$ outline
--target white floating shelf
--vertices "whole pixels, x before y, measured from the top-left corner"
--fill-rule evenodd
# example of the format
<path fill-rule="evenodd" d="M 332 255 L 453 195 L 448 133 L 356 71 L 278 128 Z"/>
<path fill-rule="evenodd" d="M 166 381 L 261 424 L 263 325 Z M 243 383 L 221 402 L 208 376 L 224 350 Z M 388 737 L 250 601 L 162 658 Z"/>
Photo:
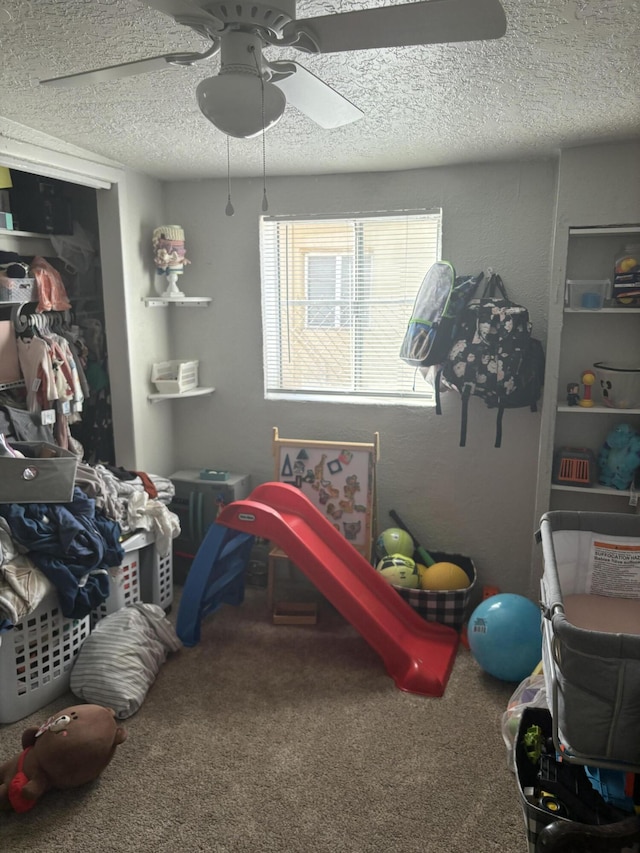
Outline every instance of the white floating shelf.
<path fill-rule="evenodd" d="M 562 413 L 581 414 L 585 415 L 590 414 L 595 415 L 600 414 L 619 415 L 624 416 L 629 415 L 640 414 L 640 408 L 631 408 L 621 409 L 596 405 L 589 407 L 561 405 L 557 405 L 557 411 Z"/>
<path fill-rule="evenodd" d="M 45 239 L 49 240 L 52 236 L 51 234 L 35 232 L 23 231 L 11 229 L 0 228 L 0 235 L 7 236 L 25 237 L 32 238 Z"/>
<path fill-rule="evenodd" d="M 630 307 L 618 306 L 620 307 L 609 306 L 598 309 L 570 308 L 568 306 L 564 308 L 564 314 L 589 314 L 593 315 L 606 314 L 635 314 L 640 313 L 640 307 Z"/>
<path fill-rule="evenodd" d="M 590 494 L 598 494 L 616 497 L 628 497 L 632 494 L 630 489 L 622 490 L 616 489 L 612 487 L 600 486 L 583 487 L 552 484 L 551 489 L 555 491 L 563 491 Z"/>
<path fill-rule="evenodd" d="M 633 234 L 640 233 L 640 225 L 636 224 L 630 224 L 626 225 L 596 226 L 569 227 L 569 235 L 586 236 L 607 236 L 619 234 Z"/>
<path fill-rule="evenodd" d="M 175 305 L 183 307 L 193 307 L 206 306 L 212 301 L 212 297 L 170 297 L 154 296 L 152 297 L 144 297 L 143 300 L 148 307 L 165 307 L 169 305 Z"/>
<path fill-rule="evenodd" d="M 203 396 L 213 394 L 216 388 L 211 387 L 199 387 L 187 391 L 165 394 L 161 394 L 157 393 L 148 395 L 148 399 L 153 403 L 157 403 L 169 399 L 183 399 L 189 397 Z"/>

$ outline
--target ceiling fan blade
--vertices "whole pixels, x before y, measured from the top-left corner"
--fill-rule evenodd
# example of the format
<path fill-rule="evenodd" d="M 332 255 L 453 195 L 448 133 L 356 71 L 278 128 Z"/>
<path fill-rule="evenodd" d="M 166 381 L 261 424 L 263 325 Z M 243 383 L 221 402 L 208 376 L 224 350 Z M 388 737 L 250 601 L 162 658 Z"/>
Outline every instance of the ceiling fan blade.
<path fill-rule="evenodd" d="M 149 7 L 175 18 L 183 16 L 190 17 L 200 17 L 204 20 L 212 20 L 213 16 L 203 9 L 201 7 L 199 3 L 188 0 L 143 0 L 144 5 Z"/>
<path fill-rule="evenodd" d="M 283 91 L 288 102 L 310 118 L 321 127 L 328 129 L 339 127 L 360 119 L 364 114 L 360 109 L 318 77 L 297 63 L 285 61 L 277 62 L 265 63 L 275 73 L 271 81 Z"/>
<path fill-rule="evenodd" d="M 479 40 L 500 38 L 506 31 L 506 17 L 499 0 L 421 0 L 412 3 L 374 8 L 344 13 L 297 20 L 286 26 L 283 35 L 287 37 L 297 32 L 308 34 L 316 42 L 321 53 Z"/>
<path fill-rule="evenodd" d="M 40 84 L 54 87 L 69 88 L 81 85 L 88 85 L 112 81 L 121 78 L 164 69 L 171 65 L 178 65 L 189 66 L 200 60 L 213 56 L 219 49 L 219 42 L 215 41 L 209 49 L 203 53 L 174 53 L 135 61 L 54 78 L 41 80 Z"/>
<path fill-rule="evenodd" d="M 207 4 L 202 1 L 198 2 L 189 0 L 143 0 L 145 5 L 169 16 L 178 22 L 192 27 L 197 30 L 202 26 L 209 32 L 222 30 L 223 23 L 211 12 L 201 7 Z"/>
<path fill-rule="evenodd" d="M 136 61 L 53 78 L 41 80 L 41 85 L 60 87 L 71 87 L 106 82 L 124 77 L 166 68 L 170 62 L 170 55 L 150 58 Z"/>

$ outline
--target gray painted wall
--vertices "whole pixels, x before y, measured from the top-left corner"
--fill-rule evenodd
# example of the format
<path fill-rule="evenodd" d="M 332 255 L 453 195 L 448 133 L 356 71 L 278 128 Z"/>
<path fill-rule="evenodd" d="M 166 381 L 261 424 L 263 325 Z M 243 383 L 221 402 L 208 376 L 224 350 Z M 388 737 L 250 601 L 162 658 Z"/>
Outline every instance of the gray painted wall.
<path fill-rule="evenodd" d="M 201 359 L 201 383 L 217 387 L 213 397 L 174 402 L 175 462 L 179 468 L 214 466 L 252 473 L 255 484 L 273 478 L 272 427 L 286 438 L 369 441 L 377 430 L 380 434 L 381 458 L 378 467 L 378 508 L 380 528 L 392 525 L 387 511 L 394 507 L 430 548 L 469 555 L 476 563 L 481 583 L 498 584 L 504 591 L 525 592 L 529 576 L 540 416 L 526 410 L 506 413 L 502 449 L 494 449 L 495 415 L 476 400 L 471 401 L 467 447 L 459 448 L 460 405 L 456 394 L 445 395 L 442 417 L 425 408 L 264 401 L 263 389 L 258 228 L 262 191 L 260 180 L 231 182 L 235 217 L 225 217 L 226 181 L 166 184 L 165 209 L 172 220 L 184 226 L 191 265 L 180 284 L 187 294 L 213 296 L 210 309 L 174 312 L 172 325 L 174 357 Z M 345 212 L 441 206 L 444 212 L 443 253 L 461 273 L 492 267 L 500 272 L 513 299 L 529 307 L 537 336 L 544 338 L 548 292 L 556 180 L 555 163 L 538 161 L 358 175 L 270 179 L 267 185 L 271 213 Z"/>
<path fill-rule="evenodd" d="M 263 394 L 258 227 L 263 185 L 257 179 L 231 182 L 236 216 L 225 217 L 226 181 L 162 184 L 155 180 L 35 147 L 20 141 L 2 139 L 0 151 L 35 165 L 49 163 L 115 181 L 112 190 L 99 190 L 102 256 L 119 465 L 166 475 L 179 468 L 209 465 L 250 472 L 256 484 L 273 478 L 271 438 L 274 425 L 285 438 L 368 441 L 377 430 L 382 441 L 378 471 L 378 508 L 381 528 L 389 524 L 388 509 L 395 508 L 431 548 L 471 555 L 478 567 L 480 584 L 494 583 L 506 591 L 528 593 L 533 531 L 538 519 L 535 498 L 539 440 L 548 448 L 549 436 L 540 434 L 541 416 L 518 410 L 506 414 L 502 449 L 493 449 L 495 416 L 472 400 L 467 448 L 458 448 L 459 400 L 452 394 L 445 398 L 442 418 L 429 409 L 264 401 Z M 444 209 L 443 255 L 464 272 L 492 266 L 501 273 L 513 298 L 529 307 L 536 336 L 547 339 L 547 312 L 559 303 L 550 296 L 563 282 L 567 226 L 640 221 L 640 146 L 639 142 L 570 148 L 555 161 L 522 162 L 374 174 L 268 179 L 270 213 L 345 212 L 440 206 Z M 171 220 L 186 228 L 188 254 L 193 263 L 180 284 L 187 294 L 214 297 L 207 309 L 147 309 L 141 299 L 153 293 L 152 229 Z M 217 386 L 215 395 L 152 405 L 147 399 L 151 363 L 167 358 L 200 358 L 201 384 Z M 545 433 L 554 419 L 545 417 Z M 555 389 L 545 395 L 555 402 Z"/>

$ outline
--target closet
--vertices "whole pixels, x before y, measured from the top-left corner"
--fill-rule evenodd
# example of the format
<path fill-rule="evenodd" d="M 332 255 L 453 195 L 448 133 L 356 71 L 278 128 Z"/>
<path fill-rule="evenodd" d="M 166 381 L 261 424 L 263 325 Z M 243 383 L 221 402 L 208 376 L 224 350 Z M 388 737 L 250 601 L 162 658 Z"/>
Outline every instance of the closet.
<path fill-rule="evenodd" d="M 116 461 L 106 323 L 110 307 L 120 395 L 125 401 L 132 392 L 128 368 L 131 358 L 127 329 L 128 314 L 124 296 L 132 296 L 132 288 L 126 289 L 127 273 L 136 268 L 133 249 L 125 260 L 121 236 L 125 192 L 96 177 L 92 186 L 56 181 L 66 206 L 33 210 L 2 189 L 0 209 L 11 205 L 15 217 L 0 217 L 0 262 L 24 264 L 28 273 L 46 269 L 57 296 L 46 301 L 41 277 L 33 288 L 19 275 L 16 286 L 5 277 L 0 311 L 0 418 L 5 417 L 3 431 L 14 445 L 17 425 L 36 432 L 37 453 L 23 453 L 30 458 L 7 458 L 0 483 L 7 488 L 0 496 L 0 514 L 3 520 L 0 625 L 0 726 L 35 712 L 68 690 L 71 669 L 84 641 L 99 621 L 124 606 L 142 601 L 169 610 L 173 599 L 173 568 L 171 546 L 171 519 L 166 508 L 173 494 L 171 483 L 137 458 L 134 433 L 121 404 L 120 433 L 132 437 Z M 82 364 L 85 383 L 81 401 L 71 392 L 56 400 L 44 395 L 31 414 L 27 404 L 50 381 L 46 373 L 29 374 L 29 364 L 19 358 L 19 348 L 37 340 L 39 350 L 54 336 L 78 346 L 72 361 Z M 64 369 L 61 360 L 52 373 L 55 390 L 76 389 L 68 360 Z M 23 516 L 49 526 L 52 531 L 21 542 Z M 81 533 L 68 538 L 78 547 L 73 551 L 65 537 L 63 554 L 59 552 L 58 523 Z M 44 489 L 44 480 L 59 486 L 62 475 L 59 464 L 69 465 L 64 495 Z M 14 180 L 12 191 L 24 190 L 31 197 L 34 174 Z M 14 574 L 26 580 L 13 599 L 5 594 Z M 12 476 L 20 476 L 33 490 L 13 491 Z M 155 355 L 142 344 L 132 353 L 142 361 Z M 69 452 L 57 440 L 62 426 L 69 429 Z M 104 268 L 98 243 L 107 246 L 108 272 Z M 138 228 L 129 215 L 129 234 Z M 82 463 L 78 458 L 76 441 L 82 446 Z M 103 274 L 111 287 L 103 289 Z M 50 431 L 53 441 L 40 433 Z M 138 273 L 141 289 L 145 279 Z M 51 464 L 58 464 L 51 477 Z"/>
<path fill-rule="evenodd" d="M 11 260 L 18 256 L 21 263 L 30 264 L 35 257 L 42 257 L 60 274 L 70 306 L 65 310 L 36 312 L 38 303 L 36 295 L 16 287 L 11 293 L 3 292 L 10 299 L 0 302 L 1 339 L 4 343 L 0 360 L 0 405 L 23 407 L 28 392 L 22 375 L 15 375 L 15 365 L 11 359 L 12 347 L 9 339 L 12 334 L 25 337 L 54 329 L 76 342 L 86 381 L 81 409 L 72 413 L 71 435 L 84 447 L 84 460 L 92 464 L 99 462 L 115 464 L 115 457 L 99 242 L 96 192 L 92 188 L 60 181 L 50 181 L 46 186 L 56 186 L 55 206 L 49 197 L 43 199 L 33 186 L 41 177 L 12 169 L 10 173 L 14 187 L 2 191 L 2 207 L 11 206 L 14 229 L 0 228 L 0 253 L 0 259 Z M 54 425 L 55 418 L 69 413 L 52 411 L 43 413 L 43 423 Z M 56 227 L 73 233 L 61 234 L 52 233 Z M 41 231 L 29 230 L 33 227 L 47 229 Z"/>

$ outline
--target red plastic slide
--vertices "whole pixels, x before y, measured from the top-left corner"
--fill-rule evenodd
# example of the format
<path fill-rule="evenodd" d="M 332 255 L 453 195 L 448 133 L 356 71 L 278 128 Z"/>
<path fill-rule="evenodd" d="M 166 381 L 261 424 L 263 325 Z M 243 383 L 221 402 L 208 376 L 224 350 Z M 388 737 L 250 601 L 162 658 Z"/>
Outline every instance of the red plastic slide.
<path fill-rule="evenodd" d="M 234 502 L 225 507 L 215 521 L 219 524 L 268 539 L 278 545 L 317 588 L 355 628 L 380 656 L 398 688 L 408 692 L 430 696 L 442 696 L 452 669 L 459 641 L 458 633 L 450 626 L 425 622 L 349 542 L 345 539 L 299 489 L 285 483 L 269 482 L 255 488 L 248 499 Z"/>

